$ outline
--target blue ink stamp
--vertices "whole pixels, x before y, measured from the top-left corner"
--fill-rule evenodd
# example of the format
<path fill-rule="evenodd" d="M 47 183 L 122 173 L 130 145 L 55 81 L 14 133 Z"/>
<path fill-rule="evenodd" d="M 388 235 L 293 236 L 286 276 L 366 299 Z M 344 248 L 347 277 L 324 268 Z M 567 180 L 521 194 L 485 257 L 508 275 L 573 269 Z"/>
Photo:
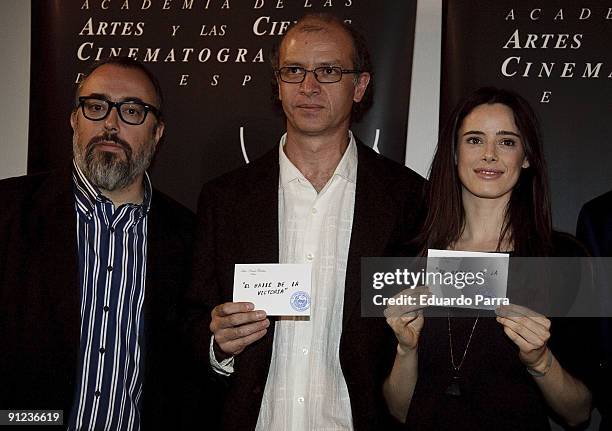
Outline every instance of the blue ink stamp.
<path fill-rule="evenodd" d="M 311 300 L 309 294 L 303 291 L 298 291 L 293 293 L 290 299 L 290 304 L 294 310 L 298 312 L 302 312 L 309 309 Z"/>

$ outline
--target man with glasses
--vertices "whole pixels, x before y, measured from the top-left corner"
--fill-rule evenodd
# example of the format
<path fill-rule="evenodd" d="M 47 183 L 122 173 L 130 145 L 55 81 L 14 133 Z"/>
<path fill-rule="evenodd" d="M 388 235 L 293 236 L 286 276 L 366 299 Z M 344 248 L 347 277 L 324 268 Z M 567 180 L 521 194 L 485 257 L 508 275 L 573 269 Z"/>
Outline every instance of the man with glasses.
<path fill-rule="evenodd" d="M 9 179 L 0 182 L 0 197 L 4 205 L 0 217 L 0 339 L 3 351 L 0 357 L 0 409 L 55 409 L 63 411 L 63 420 L 70 430 L 100 429 L 127 430 L 174 428 L 178 408 L 174 402 L 180 394 L 180 370 L 185 368 L 177 341 L 177 304 L 190 272 L 193 213 L 154 189 L 146 172 L 164 131 L 161 90 L 157 80 L 141 63 L 125 57 L 110 59 L 95 66 L 78 87 L 75 107 L 70 116 L 73 133 L 73 165 L 55 172 Z"/>
<path fill-rule="evenodd" d="M 357 140 L 348 128 L 370 102 L 371 70 L 365 43 L 352 27 L 327 13 L 303 16 L 284 36 L 271 57 L 278 94 L 286 120 L 287 131 L 276 148 L 256 161 L 205 185 L 200 196 L 193 281 L 189 296 L 188 324 L 198 359 L 211 369 L 225 392 L 220 428 L 227 430 L 364 430 L 385 429 L 388 417 L 382 396 L 382 382 L 391 369 L 396 345 L 383 320 L 360 318 L 360 257 L 393 254 L 393 247 L 411 239 L 421 201 L 422 178 L 415 173 L 380 156 Z M 254 310 L 253 304 L 232 302 L 234 263 L 312 263 L 312 311 L 309 318 L 280 317 L 268 319 L 264 310 Z"/>

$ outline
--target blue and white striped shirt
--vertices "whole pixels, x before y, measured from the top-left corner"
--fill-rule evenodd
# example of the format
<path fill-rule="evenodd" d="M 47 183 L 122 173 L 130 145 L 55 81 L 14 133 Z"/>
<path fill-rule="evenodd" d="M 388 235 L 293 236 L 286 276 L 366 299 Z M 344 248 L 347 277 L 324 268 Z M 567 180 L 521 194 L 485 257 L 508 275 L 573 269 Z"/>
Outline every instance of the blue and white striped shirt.
<path fill-rule="evenodd" d="M 125 204 L 117 208 L 90 183 L 75 164 L 73 173 L 79 261 L 79 276 L 81 292 L 81 320 L 79 362 L 75 397 L 69 423 L 69 430 L 139 430 L 143 381 L 143 350 L 144 334 L 143 307 L 145 292 L 147 245 L 147 214 L 150 206 L 151 188 L 149 177 L 145 174 L 144 187 L 144 200 L 141 205 Z"/>

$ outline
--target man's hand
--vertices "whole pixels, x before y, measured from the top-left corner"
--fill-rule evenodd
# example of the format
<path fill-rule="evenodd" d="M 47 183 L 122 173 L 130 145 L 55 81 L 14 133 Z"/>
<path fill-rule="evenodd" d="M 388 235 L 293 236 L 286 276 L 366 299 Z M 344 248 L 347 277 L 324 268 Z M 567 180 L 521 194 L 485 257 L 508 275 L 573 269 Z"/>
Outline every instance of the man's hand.
<path fill-rule="evenodd" d="M 270 322 L 263 310 L 254 310 L 254 304 L 247 302 L 229 302 L 216 306 L 211 313 L 212 319 L 210 327 L 215 339 L 215 351 L 226 357 L 239 354 L 249 345 L 263 337 L 266 333 L 269 326 Z"/>

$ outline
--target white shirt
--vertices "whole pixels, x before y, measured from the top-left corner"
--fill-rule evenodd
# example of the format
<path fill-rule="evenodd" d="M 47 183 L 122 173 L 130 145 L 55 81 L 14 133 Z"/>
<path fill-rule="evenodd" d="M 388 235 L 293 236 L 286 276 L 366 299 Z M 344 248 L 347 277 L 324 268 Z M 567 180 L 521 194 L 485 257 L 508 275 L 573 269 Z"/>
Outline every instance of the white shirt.
<path fill-rule="evenodd" d="M 310 431 L 353 430 L 352 415 L 348 389 L 339 363 L 339 350 L 342 322 L 346 272 L 354 210 L 357 169 L 357 150 L 354 136 L 349 132 L 350 142 L 332 177 L 319 193 L 287 157 L 283 149 L 287 135 L 281 138 L 279 149 L 279 263 L 312 263 L 311 317 L 281 317 L 276 321 L 271 362 L 256 428 L 257 431 Z M 220 363 L 214 357 L 211 338 L 210 353 L 211 364 L 217 372 L 227 375 L 233 373 L 233 357 Z"/>
<path fill-rule="evenodd" d="M 257 424 L 256 431 L 317 430 L 352 430 L 352 417 L 348 389 L 339 363 L 339 349 L 342 324 L 345 280 L 354 209 L 357 167 L 357 150 L 354 138 L 350 133 L 350 142 L 332 177 L 319 193 L 285 155 L 283 148 L 287 136 L 282 136 L 279 151 L 280 168 L 279 187 L 279 258 L 281 263 L 312 263 L 312 305 L 310 318 L 286 317 L 277 319 L 275 326 L 272 357 Z"/>

